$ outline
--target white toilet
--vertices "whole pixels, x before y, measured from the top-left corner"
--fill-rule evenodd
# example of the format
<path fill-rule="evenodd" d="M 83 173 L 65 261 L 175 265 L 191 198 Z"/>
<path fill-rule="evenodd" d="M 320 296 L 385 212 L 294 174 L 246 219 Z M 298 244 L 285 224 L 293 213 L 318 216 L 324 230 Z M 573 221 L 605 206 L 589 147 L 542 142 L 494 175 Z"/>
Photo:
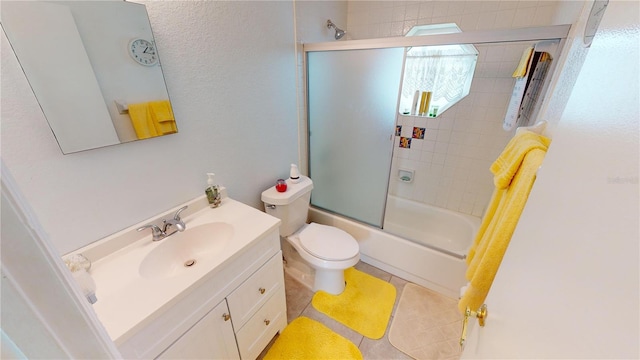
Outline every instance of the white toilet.
<path fill-rule="evenodd" d="M 282 221 L 279 229 L 281 238 L 286 238 L 282 243 L 283 251 L 288 267 L 295 267 L 298 272 L 307 273 L 295 276 L 314 291 L 322 290 L 335 295 L 342 293 L 345 287 L 344 270 L 355 265 L 360 259 L 358 243 L 353 237 L 344 231 L 335 227 L 314 223 L 306 224 L 311 194 L 313 184 L 310 178 L 301 175 L 298 183 L 293 183 L 290 179 L 286 179 L 287 187 L 286 192 L 278 192 L 274 186 L 264 191 L 261 198 L 264 203 L 266 212 Z M 305 262 L 296 266 L 290 263 L 297 261 L 296 255 Z M 312 276 L 313 281 L 312 285 L 303 280 Z M 291 246 L 296 251 L 292 251 L 287 246 Z"/>

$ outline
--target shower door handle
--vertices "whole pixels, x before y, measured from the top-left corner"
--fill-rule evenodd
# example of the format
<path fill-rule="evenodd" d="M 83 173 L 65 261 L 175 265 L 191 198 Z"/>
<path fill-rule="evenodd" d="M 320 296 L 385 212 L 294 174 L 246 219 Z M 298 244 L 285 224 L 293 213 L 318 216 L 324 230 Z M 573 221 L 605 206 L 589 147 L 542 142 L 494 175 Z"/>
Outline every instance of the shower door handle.
<path fill-rule="evenodd" d="M 461 350 L 463 350 L 466 339 L 466 335 L 468 322 L 469 317 L 476 317 L 480 326 L 484 328 L 486 319 L 488 316 L 487 305 L 483 304 L 477 311 L 473 311 L 467 306 L 464 316 L 462 331 L 461 337 L 459 342 Z"/>

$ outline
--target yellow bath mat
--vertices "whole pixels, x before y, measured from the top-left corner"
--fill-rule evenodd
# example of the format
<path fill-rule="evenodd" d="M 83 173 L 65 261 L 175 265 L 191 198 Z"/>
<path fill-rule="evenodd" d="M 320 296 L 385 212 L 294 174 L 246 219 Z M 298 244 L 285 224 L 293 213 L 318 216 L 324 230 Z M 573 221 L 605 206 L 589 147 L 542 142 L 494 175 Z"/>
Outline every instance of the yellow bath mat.
<path fill-rule="evenodd" d="M 280 335 L 264 357 L 265 360 L 269 360 L 284 359 L 288 360 L 299 359 L 338 359 L 343 360 L 353 359 L 360 360 L 364 358 L 358 348 L 350 341 L 334 332 L 322 324 L 306 317 L 299 317 L 290 323 Z"/>
<path fill-rule="evenodd" d="M 392 312 L 396 297 L 396 288 L 389 283 L 350 267 L 345 272 L 346 287 L 343 293 L 339 295 L 333 295 L 323 291 L 316 292 L 312 299 L 312 304 L 314 308 L 346 326 L 371 339 L 379 339 L 383 337 Z"/>

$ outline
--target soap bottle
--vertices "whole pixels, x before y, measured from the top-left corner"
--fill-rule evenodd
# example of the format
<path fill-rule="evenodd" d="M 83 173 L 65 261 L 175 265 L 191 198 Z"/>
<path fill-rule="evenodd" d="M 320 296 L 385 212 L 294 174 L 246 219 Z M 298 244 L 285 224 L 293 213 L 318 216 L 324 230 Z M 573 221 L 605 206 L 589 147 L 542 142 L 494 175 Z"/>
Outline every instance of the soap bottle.
<path fill-rule="evenodd" d="M 207 173 L 208 179 L 207 181 L 208 185 L 205 191 L 210 208 L 215 208 L 221 205 L 221 195 L 219 186 L 214 184 L 214 179 L 215 173 Z"/>
<path fill-rule="evenodd" d="M 290 179 L 291 183 L 298 183 L 300 180 L 300 174 L 297 165 L 293 164 L 291 164 L 290 175 Z"/>

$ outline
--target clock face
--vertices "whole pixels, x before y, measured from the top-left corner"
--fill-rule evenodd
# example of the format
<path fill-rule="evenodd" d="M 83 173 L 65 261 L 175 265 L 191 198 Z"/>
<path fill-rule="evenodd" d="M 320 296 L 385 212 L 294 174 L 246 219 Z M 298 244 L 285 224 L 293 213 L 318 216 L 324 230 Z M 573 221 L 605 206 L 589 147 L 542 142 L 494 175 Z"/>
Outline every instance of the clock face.
<path fill-rule="evenodd" d="M 129 47 L 129 53 L 132 58 L 137 62 L 142 65 L 150 66 L 154 65 L 158 62 L 158 58 L 156 50 L 154 44 L 144 39 L 135 39 L 130 42 Z"/>

